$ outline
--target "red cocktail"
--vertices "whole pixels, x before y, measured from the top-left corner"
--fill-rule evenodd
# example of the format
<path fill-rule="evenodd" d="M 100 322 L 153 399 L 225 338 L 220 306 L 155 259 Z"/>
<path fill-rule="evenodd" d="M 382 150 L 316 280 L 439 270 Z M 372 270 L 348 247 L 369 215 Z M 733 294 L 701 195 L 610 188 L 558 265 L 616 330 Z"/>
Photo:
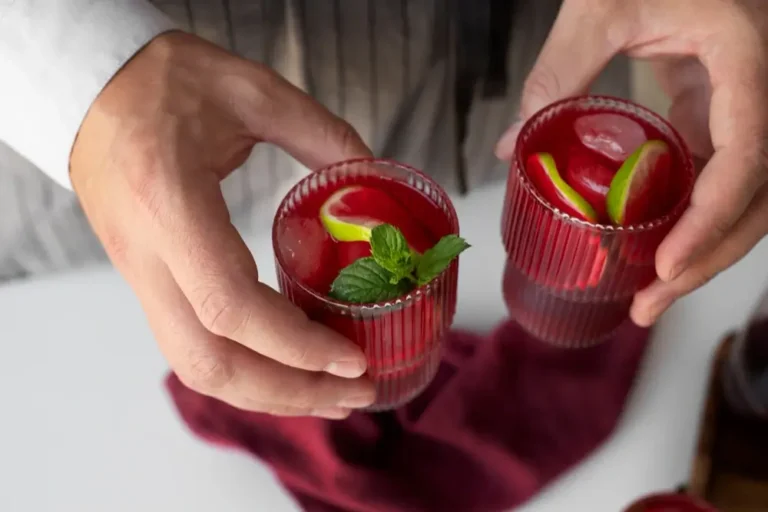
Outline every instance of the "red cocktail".
<path fill-rule="evenodd" d="M 655 251 L 688 203 L 695 176 L 692 158 L 681 137 L 667 122 L 652 112 L 629 102 L 608 97 L 586 96 L 559 101 L 534 115 L 521 130 L 509 174 L 502 226 L 502 235 L 508 257 L 504 275 L 504 297 L 511 315 L 531 334 L 553 344 L 577 347 L 596 343 L 616 329 L 627 317 L 633 294 L 655 280 Z"/>
<path fill-rule="evenodd" d="M 396 407 L 412 399 L 428 385 L 436 373 L 440 359 L 441 339 L 453 320 L 456 302 L 458 262 L 453 260 L 427 283 L 414 284 L 408 289 L 408 279 L 403 279 L 398 286 L 406 286 L 402 294 L 367 295 L 379 299 L 363 302 L 368 290 L 360 288 L 363 299 L 354 301 L 340 299 L 338 282 L 343 270 L 367 262 L 373 263 L 369 229 L 382 224 L 395 227 L 401 231 L 410 250 L 403 253 L 406 260 L 412 256 L 417 260 L 444 237 L 458 234 L 458 219 L 449 198 L 437 184 L 420 172 L 395 162 L 380 160 L 356 160 L 336 164 L 308 176 L 294 186 L 279 206 L 273 226 L 273 240 L 280 291 L 312 319 L 334 329 L 359 345 L 366 354 L 368 363 L 367 374 L 377 385 L 377 402 L 368 410 L 383 410 Z M 395 281 L 390 273 L 387 281 Z"/>

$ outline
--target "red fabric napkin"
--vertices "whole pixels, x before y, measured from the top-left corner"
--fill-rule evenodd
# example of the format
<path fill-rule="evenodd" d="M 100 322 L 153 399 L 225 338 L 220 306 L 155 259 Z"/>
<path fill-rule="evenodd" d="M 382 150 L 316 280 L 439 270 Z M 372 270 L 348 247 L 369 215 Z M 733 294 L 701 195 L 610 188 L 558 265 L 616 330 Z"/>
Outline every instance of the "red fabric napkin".
<path fill-rule="evenodd" d="M 181 414 L 193 431 L 208 441 L 243 449 L 268 462 L 284 485 L 308 511 L 400 512 L 459 511 L 483 512 L 508 510 L 528 499 L 542 487 L 593 451 L 614 429 L 632 384 L 648 338 L 648 331 L 627 323 L 608 342 L 592 348 L 576 350 L 557 349 L 532 339 L 511 322 L 506 322 L 488 337 L 453 332 L 446 341 L 445 357 L 434 383 L 420 397 L 398 411 L 375 414 L 356 413 L 343 422 L 311 418 L 281 418 L 241 411 L 189 390 L 172 374 L 166 382 Z"/>

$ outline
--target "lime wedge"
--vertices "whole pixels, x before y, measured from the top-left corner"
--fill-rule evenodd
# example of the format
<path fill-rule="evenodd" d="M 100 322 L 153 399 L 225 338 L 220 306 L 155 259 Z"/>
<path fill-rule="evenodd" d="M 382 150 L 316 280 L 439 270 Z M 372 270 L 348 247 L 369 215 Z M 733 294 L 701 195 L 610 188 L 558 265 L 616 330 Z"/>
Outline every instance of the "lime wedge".
<path fill-rule="evenodd" d="M 554 158 L 548 153 L 537 153 L 530 156 L 527 163 L 527 174 L 541 195 L 555 207 L 572 216 L 590 222 L 597 222 L 599 218 L 594 208 L 562 178 L 558 171 Z"/>
<path fill-rule="evenodd" d="M 611 220 L 618 225 L 630 225 L 648 221 L 649 213 L 652 209 L 652 200 L 655 193 L 662 194 L 666 192 L 655 187 L 665 185 L 670 163 L 670 154 L 668 145 L 664 142 L 659 140 L 651 140 L 644 143 L 627 158 L 612 180 L 606 199 L 607 212 Z"/>

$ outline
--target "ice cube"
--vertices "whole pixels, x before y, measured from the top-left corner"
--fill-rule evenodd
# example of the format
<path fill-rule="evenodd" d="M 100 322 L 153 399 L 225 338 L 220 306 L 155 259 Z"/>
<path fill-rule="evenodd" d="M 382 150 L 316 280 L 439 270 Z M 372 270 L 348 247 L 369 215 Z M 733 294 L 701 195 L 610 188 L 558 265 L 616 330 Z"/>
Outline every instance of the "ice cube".
<path fill-rule="evenodd" d="M 646 140 L 646 134 L 642 126 L 633 120 L 625 116 L 609 113 L 600 113 L 579 117 L 574 124 L 575 132 L 582 143 L 587 147 L 599 153 L 616 162 L 622 162 Z"/>
<path fill-rule="evenodd" d="M 333 273 L 336 266 L 333 242 L 318 218 L 297 217 L 286 217 L 279 221 L 277 242 L 279 251 L 286 266 L 286 271 L 292 274 L 306 285 L 325 294 L 325 289 L 335 277 Z"/>

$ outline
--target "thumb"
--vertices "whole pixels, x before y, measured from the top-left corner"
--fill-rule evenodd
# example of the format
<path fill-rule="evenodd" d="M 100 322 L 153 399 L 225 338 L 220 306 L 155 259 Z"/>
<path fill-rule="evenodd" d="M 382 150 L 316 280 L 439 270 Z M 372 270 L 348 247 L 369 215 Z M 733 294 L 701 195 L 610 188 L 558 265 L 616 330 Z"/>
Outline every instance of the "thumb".
<path fill-rule="evenodd" d="M 242 97 L 245 108 L 240 113 L 249 129 L 261 140 L 272 143 L 282 148 L 307 167 L 313 170 L 347 159 L 372 156 L 371 151 L 353 127 L 293 84 L 270 69 L 257 69 L 254 80 L 260 85 L 262 101 L 255 101 L 249 97 Z"/>
<path fill-rule="evenodd" d="M 214 335 L 232 340 L 257 353 L 288 366 L 311 371 L 325 370 L 340 377 L 355 378 L 365 373 L 366 361 L 363 352 L 352 342 L 328 328 L 312 322 L 284 296 L 259 282 L 256 264 L 252 255 L 232 224 L 216 176 L 205 177 L 195 176 L 179 190 L 175 188 L 157 190 L 164 199 L 158 215 L 157 231 L 153 232 L 162 259 L 203 326 Z"/>
<path fill-rule="evenodd" d="M 595 9 L 589 11 L 585 8 L 588 2 L 565 1 L 562 6 L 554 25 L 534 65 L 525 82 L 520 106 L 521 118 L 525 120 L 544 107 L 553 102 L 571 96 L 587 93 L 592 83 L 609 62 L 621 49 L 620 43 L 607 36 L 621 32 L 607 13 L 602 14 Z"/>

